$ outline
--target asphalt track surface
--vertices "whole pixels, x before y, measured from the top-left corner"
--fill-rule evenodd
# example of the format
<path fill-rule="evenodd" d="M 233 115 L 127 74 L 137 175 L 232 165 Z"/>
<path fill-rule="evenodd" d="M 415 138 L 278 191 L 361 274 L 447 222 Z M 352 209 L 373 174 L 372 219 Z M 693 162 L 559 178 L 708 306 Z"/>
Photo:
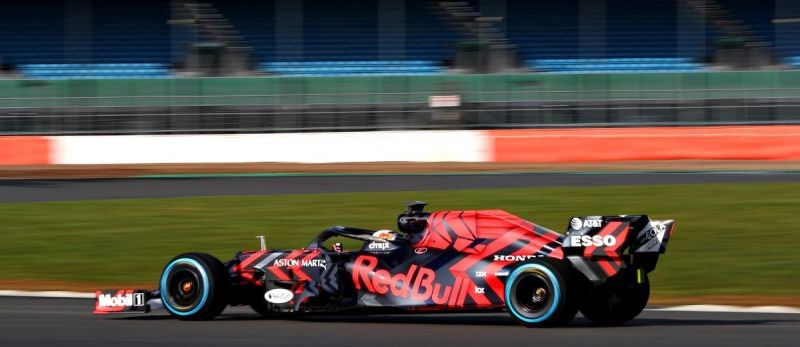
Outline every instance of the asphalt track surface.
<path fill-rule="evenodd" d="M 0 180 L 0 203 L 139 198 L 163 198 L 196 196 L 289 194 L 435 190 L 486 188 L 509 188 L 567 186 L 596 186 L 657 184 L 726 183 L 757 182 L 800 182 L 800 172 L 782 172 L 718 173 L 545 173 L 511 174 L 359 175 L 322 175 L 243 177 L 192 177 L 62 180 Z"/>
<path fill-rule="evenodd" d="M 287 319 L 264 319 L 246 308 L 229 308 L 217 320 L 196 322 L 174 320 L 161 311 L 136 316 L 92 316 L 93 301 L 84 299 L 62 299 L 1 297 L 0 302 L 0 345 L 5 346 L 314 346 L 442 347 L 455 346 L 581 346 L 634 346 L 639 347 L 686 346 L 796 346 L 800 338 L 800 314 L 677 312 L 647 310 L 627 325 L 618 327 L 596 327 L 580 316 L 566 327 L 550 328 L 523 328 L 504 313 L 472 314 L 420 314 L 368 316 L 317 316 Z"/>

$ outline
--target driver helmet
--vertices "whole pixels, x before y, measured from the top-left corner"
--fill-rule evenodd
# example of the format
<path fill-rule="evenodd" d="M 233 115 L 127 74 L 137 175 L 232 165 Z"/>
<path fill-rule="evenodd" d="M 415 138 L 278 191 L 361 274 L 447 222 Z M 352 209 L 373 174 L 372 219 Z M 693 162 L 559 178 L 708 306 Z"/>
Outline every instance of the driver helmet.
<path fill-rule="evenodd" d="M 382 229 L 375 232 L 373 234 L 374 237 L 382 239 L 388 241 L 394 241 L 397 237 L 397 233 L 391 230 L 386 229 Z"/>

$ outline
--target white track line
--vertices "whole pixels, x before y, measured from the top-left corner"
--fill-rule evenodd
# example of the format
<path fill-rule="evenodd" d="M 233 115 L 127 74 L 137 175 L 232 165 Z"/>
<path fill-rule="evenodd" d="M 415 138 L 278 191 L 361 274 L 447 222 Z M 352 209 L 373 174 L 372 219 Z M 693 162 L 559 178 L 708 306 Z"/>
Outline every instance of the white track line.
<path fill-rule="evenodd" d="M 81 292 L 61 291 L 32 291 L 10 290 L 0 290 L 0 296 L 13 297 L 30 297 L 53 298 L 79 298 L 83 299 L 87 298 L 91 299 L 96 297 L 94 293 Z"/>
<path fill-rule="evenodd" d="M 652 311 L 665 311 L 688 312 L 716 312 L 739 313 L 785 313 L 800 314 L 800 308 L 781 306 L 756 306 L 748 307 L 724 305 L 682 305 L 684 306 L 664 307 L 666 308 L 648 309 Z"/>
<path fill-rule="evenodd" d="M 684 305 L 678 306 L 660 308 L 646 309 L 648 311 L 693 312 L 710 312 L 733 313 L 781 313 L 800 314 L 800 308 L 781 306 L 757 306 L 749 307 L 722 305 Z M 50 298 L 68 298 L 91 299 L 95 297 L 95 293 L 63 291 L 32 291 L 10 290 L 0 290 L 0 297 L 27 297 Z"/>

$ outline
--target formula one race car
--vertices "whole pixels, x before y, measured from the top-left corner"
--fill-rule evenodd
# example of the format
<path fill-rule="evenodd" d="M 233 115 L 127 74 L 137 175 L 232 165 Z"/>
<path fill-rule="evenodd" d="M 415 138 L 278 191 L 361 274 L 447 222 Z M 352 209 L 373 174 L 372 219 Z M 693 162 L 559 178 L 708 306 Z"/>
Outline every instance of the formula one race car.
<path fill-rule="evenodd" d="M 619 324 L 634 318 L 644 309 L 649 297 L 648 273 L 653 271 L 673 231 L 673 221 L 654 221 L 643 215 L 572 217 L 565 236 L 500 210 L 423 212 L 424 202 L 415 202 L 397 220 L 397 231 L 383 230 L 376 231 L 338 226 L 323 231 L 306 247 L 294 250 L 267 250 L 262 239 L 260 251 L 243 251 L 224 264 L 212 256 L 200 253 L 181 254 L 167 264 L 160 278 L 158 290 L 106 290 L 97 292 L 95 313 L 146 312 L 162 306 L 174 317 L 191 320 L 213 319 L 229 305 L 248 305 L 265 316 L 295 313 L 359 311 L 364 312 L 395 310 L 399 311 L 452 312 L 468 310 L 505 310 L 525 326 L 549 326 L 569 323 L 579 309 L 587 319 L 600 324 Z M 356 251 L 344 251 L 340 238 L 355 240 L 361 245 Z"/>

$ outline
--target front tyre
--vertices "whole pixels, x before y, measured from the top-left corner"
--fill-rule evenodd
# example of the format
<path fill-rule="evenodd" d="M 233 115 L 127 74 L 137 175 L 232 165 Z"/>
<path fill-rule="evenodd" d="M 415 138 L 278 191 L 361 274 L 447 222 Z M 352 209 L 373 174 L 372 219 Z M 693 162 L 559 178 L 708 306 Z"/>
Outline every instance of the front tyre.
<path fill-rule="evenodd" d="M 580 310 L 585 317 L 596 324 L 605 325 L 617 325 L 622 324 L 633 319 L 641 313 L 649 300 L 650 288 L 649 280 L 646 274 L 643 274 L 641 283 L 628 279 L 624 276 L 620 276 L 589 292 L 583 305 Z"/>
<path fill-rule="evenodd" d="M 538 259 L 518 265 L 510 274 L 506 283 L 505 292 L 506 308 L 512 316 L 521 323 L 529 327 L 552 326 L 566 324 L 577 314 L 577 291 L 570 287 L 569 280 L 571 276 L 570 269 L 562 263 Z M 571 285 L 577 286 L 578 282 Z"/>
<path fill-rule="evenodd" d="M 163 270 L 160 281 L 160 296 L 165 309 L 172 315 L 181 319 L 192 320 L 203 320 L 212 319 L 220 314 L 226 306 L 226 293 L 229 285 L 228 275 L 222 263 L 211 255 L 200 253 L 185 253 L 173 258 Z"/>

